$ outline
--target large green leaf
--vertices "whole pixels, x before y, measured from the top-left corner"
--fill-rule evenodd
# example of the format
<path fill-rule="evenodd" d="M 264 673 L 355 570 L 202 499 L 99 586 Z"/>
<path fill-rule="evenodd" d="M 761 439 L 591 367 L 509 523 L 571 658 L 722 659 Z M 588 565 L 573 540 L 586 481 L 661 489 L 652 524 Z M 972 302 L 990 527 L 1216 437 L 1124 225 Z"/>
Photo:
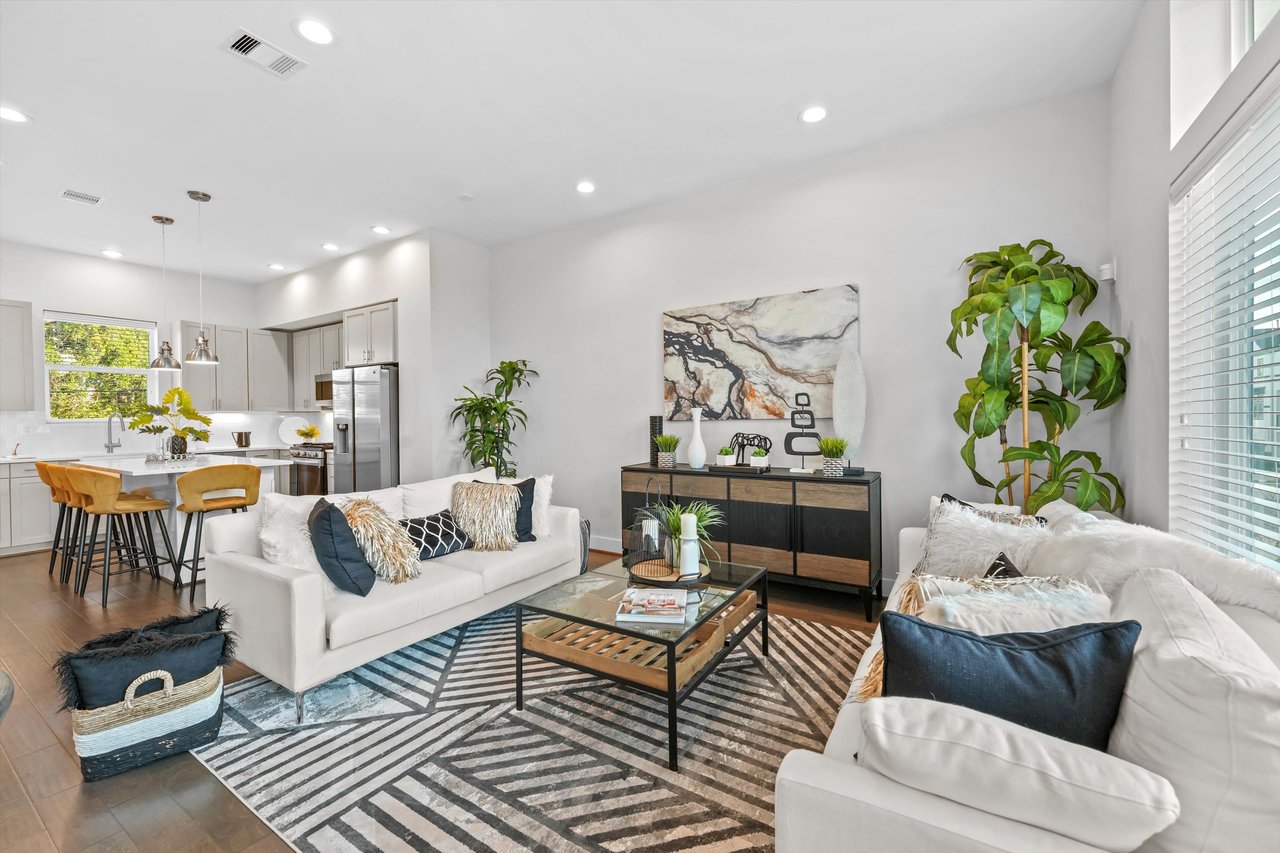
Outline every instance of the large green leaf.
<path fill-rule="evenodd" d="M 1065 389 L 1073 395 L 1078 395 L 1087 385 L 1094 373 L 1095 367 L 1095 360 L 1085 352 L 1071 351 L 1063 354 L 1060 361 L 1059 372 Z"/>
<path fill-rule="evenodd" d="M 985 392 L 974 413 L 973 426 L 974 433 L 979 437 L 986 437 L 997 431 L 1007 418 L 1010 411 L 1007 405 L 1008 391 L 1001 388 L 989 388 Z"/>
<path fill-rule="evenodd" d="M 1012 358 L 1010 345 L 1006 342 L 1002 344 L 988 345 L 984 353 L 980 367 L 979 375 L 989 386 L 1002 386 L 1007 383 L 1012 372 Z"/>
<path fill-rule="evenodd" d="M 1065 491 L 1065 484 L 1060 480 L 1056 478 L 1041 483 L 1032 493 L 1023 511 L 1029 514 L 1036 514 L 1044 505 L 1061 498 Z"/>
<path fill-rule="evenodd" d="M 1074 289 L 1071 279 L 1067 278 L 1054 278 L 1041 283 L 1048 292 L 1049 297 L 1053 302 L 1065 304 L 1071 298 Z"/>
<path fill-rule="evenodd" d="M 991 344 L 1008 343 L 1015 325 L 1015 319 L 1009 307 L 1002 304 L 995 312 L 987 315 L 982 323 L 985 338 Z"/>
<path fill-rule="evenodd" d="M 1010 288 L 1008 295 L 1009 306 L 1018 323 L 1024 327 L 1028 327 L 1037 316 L 1040 307 L 1042 296 L 1042 288 L 1038 282 L 1028 281 L 1023 281 Z"/>
<path fill-rule="evenodd" d="M 1086 511 L 1099 502 L 1102 495 L 1100 482 L 1088 472 L 1082 472 L 1075 485 L 1075 502 L 1078 508 Z"/>
<path fill-rule="evenodd" d="M 1110 345 L 1104 344 L 1097 344 L 1084 347 L 1084 351 L 1094 358 L 1097 363 L 1100 377 L 1105 377 L 1114 372 L 1117 364 L 1117 355 Z"/>
<path fill-rule="evenodd" d="M 995 485 L 982 475 L 977 469 L 975 445 L 977 439 L 976 435 L 971 434 L 961 449 L 961 457 L 969 469 L 976 482 L 980 485 L 986 487 L 992 487 Z"/>
<path fill-rule="evenodd" d="M 1038 315 L 1039 321 L 1039 337 L 1051 335 L 1060 329 L 1067 317 L 1067 310 L 1065 305 L 1048 302 L 1041 302 Z"/>

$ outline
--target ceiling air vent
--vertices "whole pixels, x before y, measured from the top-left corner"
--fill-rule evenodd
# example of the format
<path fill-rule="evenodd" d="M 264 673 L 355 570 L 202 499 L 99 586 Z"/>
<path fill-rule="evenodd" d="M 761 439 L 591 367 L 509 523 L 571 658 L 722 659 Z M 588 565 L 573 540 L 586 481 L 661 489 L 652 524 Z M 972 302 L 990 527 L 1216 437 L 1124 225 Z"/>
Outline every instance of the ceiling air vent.
<path fill-rule="evenodd" d="M 95 195 L 70 189 L 64 189 L 59 192 L 59 197 L 66 200 L 90 206 L 95 206 L 101 203 L 102 198 Z"/>
<path fill-rule="evenodd" d="M 222 48 L 235 55 L 242 57 L 258 67 L 278 78 L 289 78 L 306 67 L 306 63 L 241 28 L 222 44 Z"/>

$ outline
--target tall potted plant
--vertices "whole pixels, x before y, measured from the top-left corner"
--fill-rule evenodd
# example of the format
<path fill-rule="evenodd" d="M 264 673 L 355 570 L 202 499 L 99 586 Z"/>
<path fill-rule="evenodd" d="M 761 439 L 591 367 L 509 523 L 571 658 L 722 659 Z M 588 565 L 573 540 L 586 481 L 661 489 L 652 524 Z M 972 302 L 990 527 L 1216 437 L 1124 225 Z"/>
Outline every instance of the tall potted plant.
<path fill-rule="evenodd" d="M 1084 510 L 1098 504 L 1111 511 L 1122 508 L 1125 500 L 1117 477 L 1103 470 L 1100 456 L 1092 451 L 1061 451 L 1062 434 L 1075 425 L 1081 414 L 1080 400 L 1089 401 L 1093 410 L 1105 409 L 1124 396 L 1128 342 L 1097 321 L 1088 323 L 1076 339 L 1062 330 L 1073 308 L 1081 315 L 1097 297 L 1098 283 L 1080 267 L 1065 263 L 1064 255 L 1045 240 L 1033 240 L 1028 245 L 1012 244 L 967 257 L 968 295 L 952 312 L 948 346 L 959 356 L 958 339 L 981 329 L 986 345 L 977 376 L 968 379 L 954 415 L 957 424 L 969 435 L 960 452 L 978 484 L 996 489 L 996 501 L 1013 503 L 1013 484 L 1022 479 L 1022 509 L 1030 514 L 1072 489 L 1076 504 Z M 976 441 L 998 433 L 1004 474 L 997 484 L 977 470 Z M 1010 446 L 1007 423 L 1015 412 L 1020 413 L 1022 446 Z M 1031 436 L 1031 413 L 1039 415 L 1046 434 L 1042 441 Z M 1015 473 L 1011 467 L 1020 461 L 1022 471 Z M 1049 384 L 1054 374 L 1059 378 L 1055 388 Z"/>
<path fill-rule="evenodd" d="M 527 426 L 527 415 L 512 395 L 518 389 L 529 385 L 538 372 L 529 367 L 528 360 L 501 361 L 499 366 L 486 373 L 485 385 L 492 383 L 493 389 L 482 393 L 464 385 L 467 395 L 454 398 L 457 404 L 450 414 L 450 423 L 462 423 L 463 432 L 462 439 L 470 462 L 478 468 L 495 467 L 498 477 L 513 477 L 517 471 L 515 463 L 510 457 L 511 451 L 516 445 L 513 439 L 514 428 Z"/>
<path fill-rule="evenodd" d="M 195 409 L 190 394 L 180 386 L 174 386 L 167 391 L 158 405 L 148 405 L 144 412 L 131 419 L 128 427 L 145 434 L 162 435 L 167 431 L 172 431 L 169 441 L 169 451 L 177 457 L 187 453 L 188 438 L 200 441 L 208 441 L 210 434 L 206 428 L 212 424 L 212 419 Z"/>

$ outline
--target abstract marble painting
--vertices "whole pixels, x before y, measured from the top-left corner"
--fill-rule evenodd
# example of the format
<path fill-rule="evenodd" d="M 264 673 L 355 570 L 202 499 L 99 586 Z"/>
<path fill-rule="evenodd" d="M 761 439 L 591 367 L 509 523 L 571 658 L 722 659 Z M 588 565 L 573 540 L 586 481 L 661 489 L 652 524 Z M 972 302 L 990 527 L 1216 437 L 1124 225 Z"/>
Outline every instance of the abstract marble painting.
<path fill-rule="evenodd" d="M 808 392 L 816 418 L 832 418 L 832 390 L 836 365 L 844 346 L 859 346 L 859 296 L 857 284 L 841 286 L 670 311 L 663 313 L 664 381 L 665 417 L 671 420 L 690 420 L 693 408 L 701 408 L 706 419 L 778 419 L 786 417 L 797 392 Z"/>

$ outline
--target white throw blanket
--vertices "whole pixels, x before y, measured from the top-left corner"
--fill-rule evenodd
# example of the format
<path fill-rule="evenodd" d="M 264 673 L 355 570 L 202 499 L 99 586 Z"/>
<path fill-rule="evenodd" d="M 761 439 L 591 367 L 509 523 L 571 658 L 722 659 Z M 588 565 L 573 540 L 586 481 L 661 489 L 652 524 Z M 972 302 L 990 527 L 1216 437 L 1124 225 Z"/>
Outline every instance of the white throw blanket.
<path fill-rule="evenodd" d="M 1054 502 L 1039 513 L 1048 519 L 1055 535 L 1037 547 L 1023 571 L 1027 575 L 1060 575 L 1092 578 L 1112 598 L 1129 576 L 1139 569 L 1150 567 L 1170 569 L 1178 573 L 1217 605 L 1236 605 L 1257 610 L 1280 622 L 1280 573 L 1248 560 L 1230 558 L 1190 541 L 1150 527 L 1092 516 L 1062 502 Z"/>

